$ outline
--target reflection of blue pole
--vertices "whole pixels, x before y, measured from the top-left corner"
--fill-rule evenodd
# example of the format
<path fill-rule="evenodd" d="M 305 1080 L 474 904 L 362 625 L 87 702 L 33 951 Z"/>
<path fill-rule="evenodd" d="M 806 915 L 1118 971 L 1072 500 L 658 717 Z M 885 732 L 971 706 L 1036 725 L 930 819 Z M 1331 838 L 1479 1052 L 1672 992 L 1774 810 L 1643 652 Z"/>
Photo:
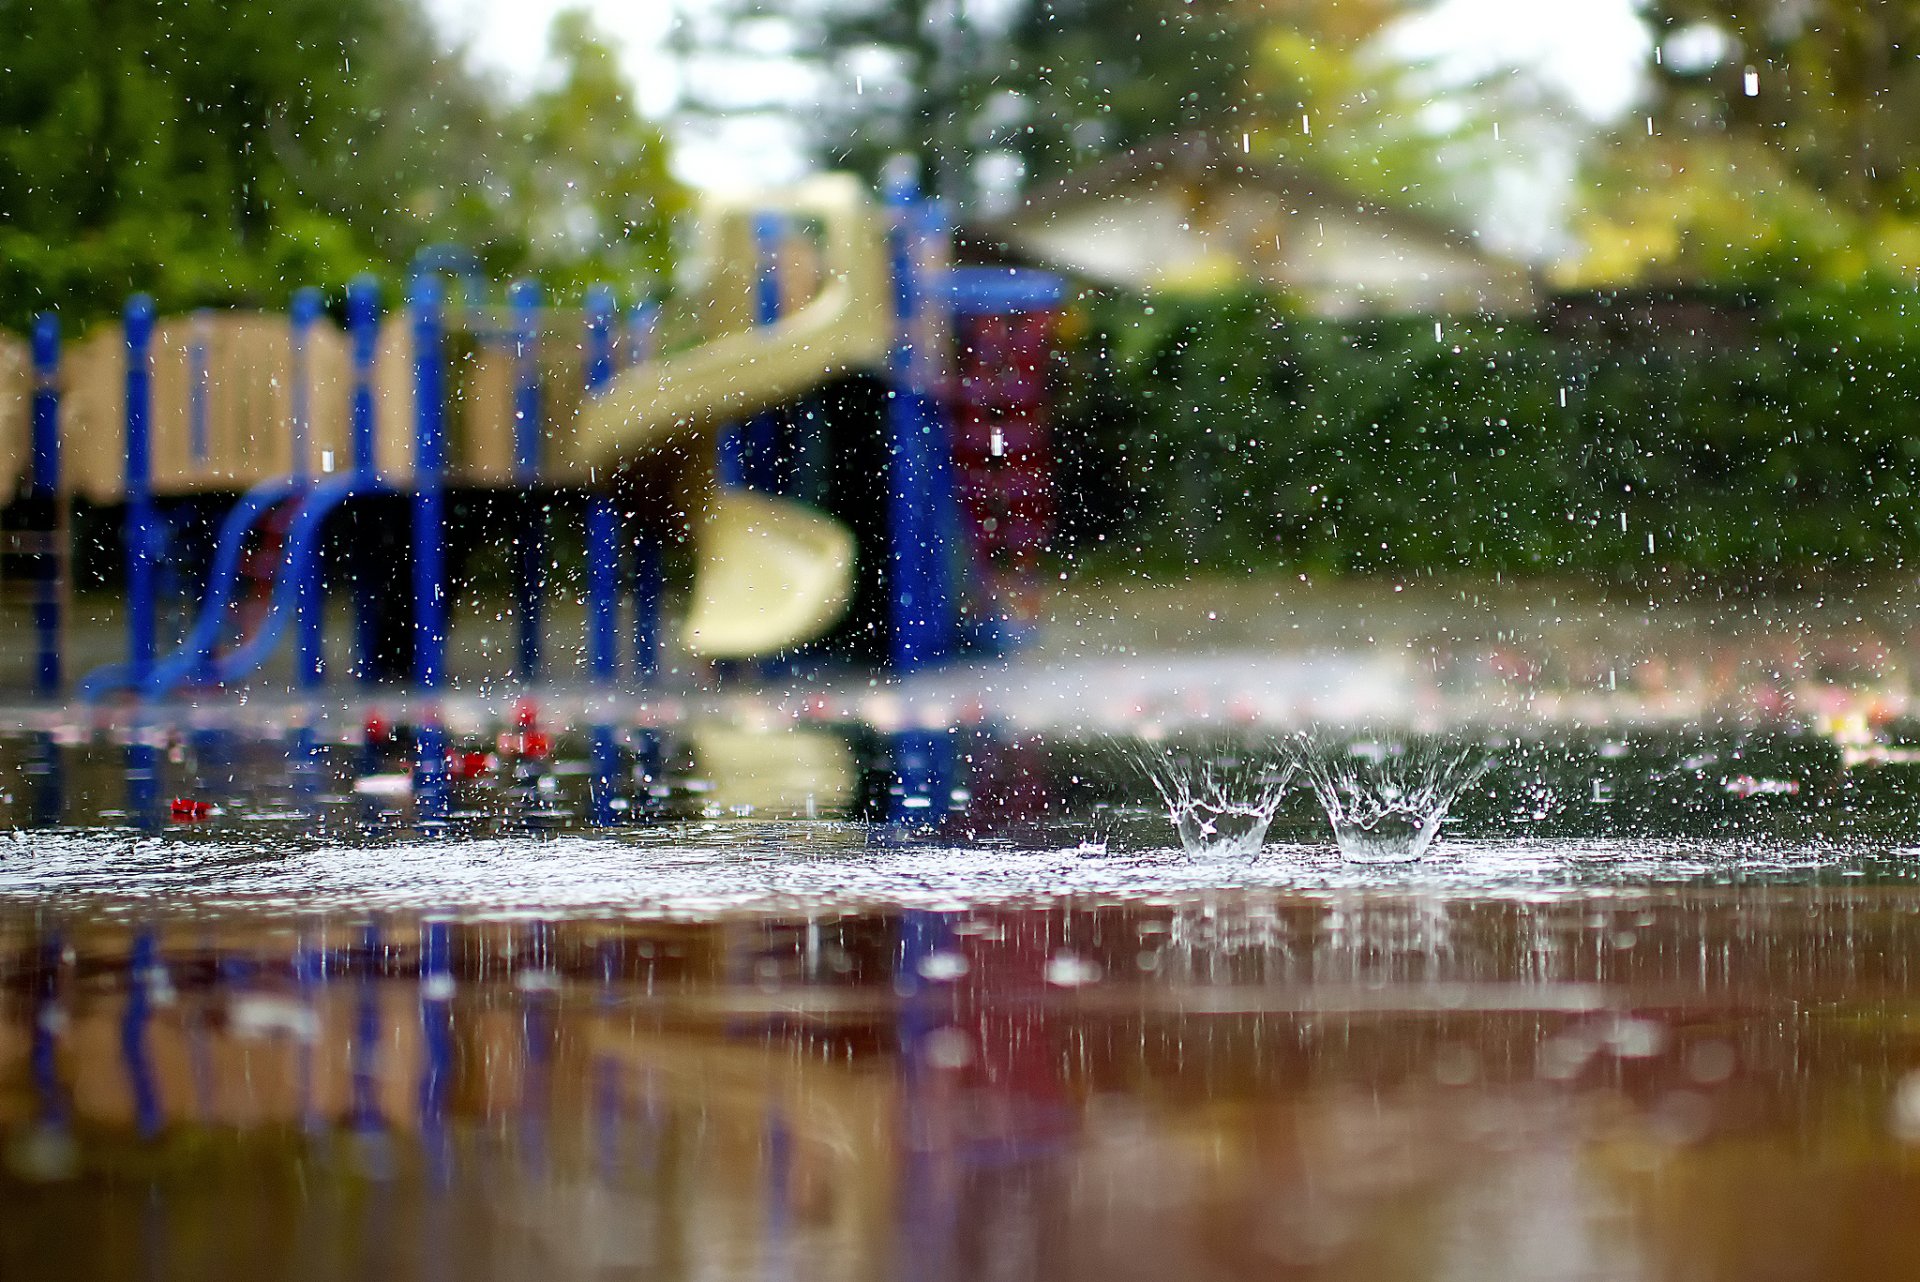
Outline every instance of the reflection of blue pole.
<path fill-rule="evenodd" d="M 936 824 L 943 817 L 952 784 L 952 736 L 938 731 L 908 730 L 889 735 L 893 771 L 898 783 L 898 792 L 890 791 L 887 816 L 890 821 L 920 826 Z"/>
<path fill-rule="evenodd" d="M 793 1153 L 792 1135 L 783 1115 L 777 1110 L 769 1113 L 765 1127 L 767 1220 L 766 1229 L 767 1249 L 771 1259 L 767 1275 L 770 1280 L 793 1277 L 792 1181 Z"/>
<path fill-rule="evenodd" d="M 290 324 L 291 373 L 290 378 L 292 476 L 304 480 L 310 472 L 311 367 L 310 346 L 312 329 L 322 310 L 319 290 L 309 287 L 298 290 L 293 297 Z M 287 567 L 297 575 L 296 682 L 305 689 L 319 687 L 325 679 L 324 630 L 324 601 L 318 552 L 304 563 Z"/>
<path fill-rule="evenodd" d="M 414 279 L 410 301 L 414 339 L 415 423 L 414 536 L 413 588 L 415 617 L 414 678 L 421 690 L 437 690 L 442 684 L 447 623 L 447 604 L 445 592 L 443 474 L 446 460 L 441 339 L 441 289 L 438 280 L 424 275 Z"/>
<path fill-rule="evenodd" d="M 539 354 L 539 310 L 542 301 L 538 284 L 521 280 L 510 287 L 515 359 L 514 419 L 515 476 L 523 495 L 524 519 L 516 540 L 519 554 L 517 571 L 518 675 L 524 683 L 540 679 L 543 606 L 546 584 L 546 519 L 538 491 L 542 433 Z"/>
<path fill-rule="evenodd" d="M 593 823 L 599 826 L 612 826 L 618 822 L 619 816 L 614 804 L 620 764 L 619 747 L 611 725 L 597 722 L 590 730 L 592 773 L 590 781 L 590 799 Z"/>
<path fill-rule="evenodd" d="M 31 738 L 32 750 L 23 773 L 30 786 L 29 822 L 37 828 L 58 825 L 64 817 L 65 801 L 65 768 L 62 749 L 47 731 L 35 731 Z"/>
<path fill-rule="evenodd" d="M 154 307 L 152 297 L 139 293 L 128 301 L 124 319 L 126 358 L 125 389 L 125 484 L 126 494 L 129 670 L 134 686 L 143 685 L 154 662 L 156 650 L 157 601 L 155 550 L 158 537 L 158 519 L 152 490 L 150 349 L 154 323 Z"/>
<path fill-rule="evenodd" d="M 325 953 L 310 946 L 304 936 L 297 945 L 292 962 L 293 977 L 299 988 L 306 1013 L 317 1027 L 319 1021 L 317 989 L 327 983 Z M 298 1041 L 297 1064 L 297 1087 L 303 1130 L 310 1134 L 318 1133 L 322 1124 L 317 1104 L 314 1078 L 315 1038 L 303 1038 Z"/>
<path fill-rule="evenodd" d="M 378 283 L 369 277 L 361 277 L 349 285 L 345 304 L 352 354 L 352 380 L 350 426 L 351 467 L 355 475 L 370 481 L 376 473 L 374 377 L 378 335 Z M 376 615 L 376 580 L 382 570 L 362 547 L 354 576 L 355 622 L 355 644 L 360 675 L 364 683 L 373 680 L 375 655 L 378 647 Z"/>
<path fill-rule="evenodd" d="M 938 1003 L 930 1000 L 921 963 L 951 946 L 951 920 L 939 913 L 909 909 L 900 918 L 894 981 L 896 991 L 904 998 L 898 1005 L 896 1030 L 901 1082 L 899 1101 L 904 1148 L 899 1197 L 908 1244 L 898 1275 L 906 1279 L 942 1277 L 953 1254 L 952 1198 L 942 1196 L 927 1110 L 932 1106 L 927 1094 L 928 1075 L 925 1054 L 928 1035 L 946 1018 Z"/>
<path fill-rule="evenodd" d="M 147 1026 L 151 1016 L 150 981 L 159 966 L 152 931 L 143 928 L 136 936 L 129 961 L 128 994 L 121 1030 L 121 1044 L 134 1104 L 136 1127 L 142 1139 L 151 1139 L 158 1133 L 161 1121 L 159 1100 L 146 1041 Z"/>
<path fill-rule="evenodd" d="M 64 1128 L 67 1120 L 66 1102 L 60 1085 L 57 1066 L 58 1032 L 61 1027 L 59 997 L 59 969 L 62 963 L 63 945 L 60 936 L 56 934 L 49 937 L 41 948 L 32 1014 L 30 1071 L 39 1105 L 40 1121 L 47 1126 Z"/>
<path fill-rule="evenodd" d="M 56 696 L 62 683 L 60 559 L 65 550 L 56 543 L 65 533 L 59 514 L 61 484 L 58 377 L 60 341 L 58 318 L 50 312 L 36 316 L 32 333 L 34 376 L 31 417 L 31 449 L 27 491 L 39 507 L 46 528 L 35 587 L 34 614 L 37 643 L 36 690 L 42 697 Z"/>
<path fill-rule="evenodd" d="M 320 748 L 314 728 L 304 720 L 292 728 L 290 739 L 290 775 L 294 793 L 304 800 L 311 801 L 320 791 Z"/>
<path fill-rule="evenodd" d="M 157 822 L 159 793 L 159 747 L 152 742 L 152 727 L 143 720 L 137 719 L 130 728 L 126 750 L 126 808 L 138 828 L 150 828 Z"/>
<path fill-rule="evenodd" d="M 370 925 L 364 928 L 362 939 L 362 966 L 356 998 L 355 1023 L 351 1053 L 351 1125 L 355 1131 L 366 1133 L 378 1131 L 381 1125 L 377 1088 L 377 1049 L 381 1034 L 374 968 L 380 952 L 379 928 Z"/>
<path fill-rule="evenodd" d="M 589 497 L 586 514 L 587 568 L 589 607 L 587 647 L 590 673 L 595 682 L 610 683 L 617 677 L 617 617 L 620 571 L 620 519 L 610 496 L 598 490 Z M 615 372 L 612 343 L 615 303 L 611 288 L 596 285 L 588 291 L 586 305 L 587 315 L 585 389 L 589 397 L 597 394 L 611 382 Z"/>
<path fill-rule="evenodd" d="M 453 993 L 449 924 L 443 920 L 426 922 L 421 961 L 421 1007 L 425 1059 L 420 1087 L 420 1124 L 428 1158 L 438 1181 L 444 1183 L 450 1173 L 446 1125 L 454 1063 L 454 1036 L 451 997 Z"/>
<path fill-rule="evenodd" d="M 446 753 L 446 734 L 434 712 L 429 711 L 423 717 L 415 732 L 416 744 L 415 778 L 416 798 L 416 818 L 423 823 L 436 823 L 445 819 L 450 809 L 450 784 Z"/>

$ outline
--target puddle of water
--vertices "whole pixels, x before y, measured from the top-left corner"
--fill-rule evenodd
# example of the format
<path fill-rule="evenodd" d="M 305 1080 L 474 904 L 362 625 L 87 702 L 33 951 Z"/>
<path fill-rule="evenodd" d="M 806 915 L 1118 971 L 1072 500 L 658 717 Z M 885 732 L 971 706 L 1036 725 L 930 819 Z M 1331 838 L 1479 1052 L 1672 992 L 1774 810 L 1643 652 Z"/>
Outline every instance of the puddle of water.
<path fill-rule="evenodd" d="M 1289 789 L 1258 852 L 1194 860 L 1130 764 L 1109 746 L 965 731 L 614 725 L 548 737 L 525 725 L 447 727 L 422 772 L 406 728 L 347 733 L 200 725 L 0 742 L 0 1277 L 162 1276 L 1101 1279 L 1877 1276 L 1920 1262 L 1920 1231 L 1885 1210 L 1913 1192 L 1920 1092 L 1906 1027 L 1916 1001 L 1912 833 L 1920 828 L 1920 777 L 1898 769 L 1846 770 L 1831 742 L 1788 732 L 1490 742 L 1503 764 L 1456 799 L 1444 834 L 1422 862 L 1378 868 L 1343 859 L 1309 788 Z"/>
<path fill-rule="evenodd" d="M 1495 899 L 1373 889 L 1216 893 L 1040 907 L 732 913 L 686 922 L 322 913 L 152 914 L 121 924 L 44 905 L 0 912 L 0 1273 L 7 1277 L 166 1276 L 600 1277 L 1237 1278 L 1293 1273 L 1325 1278 L 1869 1276 L 1920 1253 L 1920 1228 L 1882 1211 L 1913 1192 L 1920 1088 L 1901 1049 L 1915 997 L 1913 913 L 1885 887 L 1655 888 Z"/>

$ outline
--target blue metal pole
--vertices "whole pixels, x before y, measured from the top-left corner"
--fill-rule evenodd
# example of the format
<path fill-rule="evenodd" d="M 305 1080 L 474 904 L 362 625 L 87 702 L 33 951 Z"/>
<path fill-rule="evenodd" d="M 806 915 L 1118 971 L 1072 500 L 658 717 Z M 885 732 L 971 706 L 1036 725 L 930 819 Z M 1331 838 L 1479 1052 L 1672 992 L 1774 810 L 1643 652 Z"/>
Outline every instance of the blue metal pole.
<path fill-rule="evenodd" d="M 415 438 L 413 522 L 414 682 L 423 691 L 438 690 L 442 684 L 447 623 L 447 607 L 444 556 L 444 472 L 446 456 L 443 392 L 441 309 L 442 293 L 438 280 L 425 276 L 415 278 L 410 295 L 414 344 Z"/>
<path fill-rule="evenodd" d="M 586 295 L 586 354 L 585 387 L 589 393 L 597 393 L 611 381 L 616 371 L 614 357 L 614 328 L 617 306 L 613 289 L 607 285 L 601 284 L 590 287 Z"/>
<path fill-rule="evenodd" d="M 379 285 L 372 277 L 361 277 L 348 286 L 346 300 L 346 311 L 352 355 L 351 440 L 351 466 L 356 473 L 371 479 L 376 470 L 374 375 L 378 337 Z"/>
<path fill-rule="evenodd" d="M 310 471 L 311 366 L 310 345 L 312 328 L 321 313 L 322 299 L 319 290 L 309 287 L 295 291 L 290 314 L 290 385 L 292 476 L 305 481 Z M 289 568 L 299 575 L 295 667 L 297 683 L 304 688 L 318 688 L 325 680 L 324 625 L 325 607 L 318 546 L 309 562 Z"/>
<path fill-rule="evenodd" d="M 378 337 L 379 286 L 372 277 L 361 277 L 348 285 L 346 309 L 351 351 L 352 373 L 350 412 L 350 466 L 355 476 L 370 481 L 377 473 L 374 384 Z M 364 683 L 373 680 L 375 655 L 378 647 L 375 582 L 380 570 L 363 548 L 357 548 L 354 579 L 355 641 L 359 675 Z"/>
<path fill-rule="evenodd" d="M 536 282 L 520 280 L 509 289 L 515 349 L 514 435 L 516 480 L 521 487 L 525 518 L 517 536 L 519 555 L 517 579 L 518 603 L 518 671 L 521 682 L 536 682 L 541 674 L 543 607 L 546 584 L 546 514 L 538 490 L 542 433 L 539 354 L 541 292 Z"/>
<path fill-rule="evenodd" d="M 921 351 L 923 300 L 920 264 L 922 234 L 917 191 L 909 181 L 890 187 L 886 198 L 892 212 L 891 251 L 895 290 L 897 337 L 890 364 L 891 382 L 889 421 L 891 464 L 888 492 L 891 582 L 888 588 L 891 620 L 890 655 L 893 668 L 906 672 L 937 661 L 947 649 L 942 623 L 938 564 L 945 554 L 938 537 L 938 518 L 931 502 L 935 470 L 933 451 L 943 443 L 933 440 L 938 424 L 931 407 L 927 354 Z"/>
<path fill-rule="evenodd" d="M 617 677 L 617 620 L 620 567 L 620 519 L 611 497 L 598 489 L 589 497 L 586 515 L 587 569 L 589 606 L 587 646 L 590 673 L 595 682 L 610 683 Z M 609 286 L 594 286 L 587 293 L 585 390 L 590 398 L 611 382 L 614 372 L 612 337 L 616 301 Z"/>
<path fill-rule="evenodd" d="M 36 690 L 43 698 L 57 695 L 63 680 L 61 648 L 62 608 L 61 561 L 66 550 L 59 545 L 66 532 L 60 515 L 61 467 L 59 432 L 59 387 L 60 334 L 57 316 L 45 312 L 35 318 L 32 334 L 34 377 L 31 411 L 31 437 L 28 491 L 46 528 L 35 583 L 34 612 L 37 643 Z"/>
<path fill-rule="evenodd" d="M 151 296 L 137 293 L 128 302 L 124 318 L 126 361 L 125 386 L 125 466 L 129 673 L 136 688 L 145 683 L 156 655 L 157 585 L 155 554 L 159 523 L 152 490 L 151 455 L 151 342 L 154 325 L 154 305 Z"/>

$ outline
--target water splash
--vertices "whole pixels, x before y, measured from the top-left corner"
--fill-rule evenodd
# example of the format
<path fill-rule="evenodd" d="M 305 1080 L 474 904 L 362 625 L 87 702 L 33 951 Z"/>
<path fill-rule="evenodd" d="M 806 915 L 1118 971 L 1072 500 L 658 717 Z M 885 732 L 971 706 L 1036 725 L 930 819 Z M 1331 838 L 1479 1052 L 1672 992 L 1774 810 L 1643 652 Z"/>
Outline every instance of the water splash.
<path fill-rule="evenodd" d="M 1351 861 L 1372 863 L 1409 862 L 1421 859 L 1435 839 L 1453 802 L 1495 764 L 1495 759 L 1478 746 L 1450 746 L 1432 743 L 1369 743 L 1333 747 L 1304 735 L 1296 744 L 1297 760 L 1326 812 L 1340 853 Z"/>
<path fill-rule="evenodd" d="M 1207 744 L 1188 748 L 1143 746 L 1132 752 L 1134 762 L 1158 793 L 1188 855 L 1211 857 L 1251 857 L 1261 850 L 1269 827 L 1297 767 L 1277 744 L 1263 747 Z"/>

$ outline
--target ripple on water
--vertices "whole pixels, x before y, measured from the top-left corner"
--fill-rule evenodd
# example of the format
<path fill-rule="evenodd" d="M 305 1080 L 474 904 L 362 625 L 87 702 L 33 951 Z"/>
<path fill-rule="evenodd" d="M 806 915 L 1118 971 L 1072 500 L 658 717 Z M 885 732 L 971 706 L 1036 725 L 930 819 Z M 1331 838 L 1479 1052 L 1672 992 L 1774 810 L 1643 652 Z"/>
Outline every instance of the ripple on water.
<path fill-rule="evenodd" d="M 511 912 L 542 916 L 599 915 L 702 917 L 746 909 L 802 910 L 867 904 L 927 909 L 1063 900 L 1179 897 L 1239 889 L 1418 892 L 1450 897 L 1530 896 L 1613 886 L 1814 882 L 1850 876 L 1903 881 L 1911 865 L 1896 853 L 1829 847 L 1631 839 L 1445 840 L 1419 865 L 1355 866 L 1324 844 L 1276 843 L 1249 857 L 1197 859 L 1166 845 L 1011 844 L 873 840 L 879 830 L 852 823 L 781 825 L 737 822 L 618 833 L 406 841 L 353 847 L 316 838 L 266 842 L 142 835 L 104 830 L 49 830 L 16 834 L 0 844 L 0 900 L 52 904 L 125 900 L 210 910 Z"/>

